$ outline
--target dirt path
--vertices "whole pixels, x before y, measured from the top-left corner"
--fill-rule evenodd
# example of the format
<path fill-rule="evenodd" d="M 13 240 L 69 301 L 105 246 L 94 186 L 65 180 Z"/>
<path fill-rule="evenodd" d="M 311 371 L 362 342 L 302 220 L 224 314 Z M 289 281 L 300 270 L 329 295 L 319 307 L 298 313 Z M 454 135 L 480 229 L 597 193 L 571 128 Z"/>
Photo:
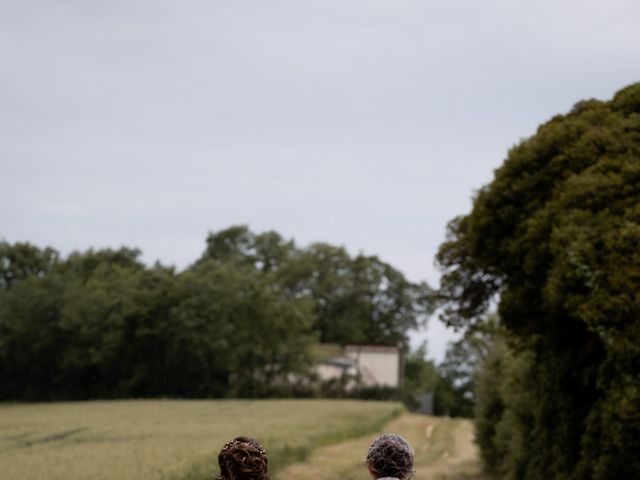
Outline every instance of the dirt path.
<path fill-rule="evenodd" d="M 402 434 L 412 445 L 416 453 L 416 469 L 415 480 L 487 480 L 480 473 L 480 465 L 473 439 L 472 425 L 470 421 L 426 416 L 413 414 L 405 414 L 386 425 L 384 431 Z M 274 480 L 369 480 L 368 473 L 363 465 L 363 461 L 370 444 L 377 435 L 371 435 L 318 449 L 306 463 L 291 465 L 276 475 Z"/>

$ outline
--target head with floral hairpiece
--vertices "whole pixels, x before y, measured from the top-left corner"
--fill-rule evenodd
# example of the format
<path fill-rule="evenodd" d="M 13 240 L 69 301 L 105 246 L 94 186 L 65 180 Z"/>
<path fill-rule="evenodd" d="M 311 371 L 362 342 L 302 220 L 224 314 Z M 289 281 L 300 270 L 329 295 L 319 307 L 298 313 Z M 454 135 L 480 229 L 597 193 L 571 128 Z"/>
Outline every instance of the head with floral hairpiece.
<path fill-rule="evenodd" d="M 374 440 L 369 449 L 366 460 L 366 464 L 373 479 L 389 479 L 408 480 L 413 476 L 414 458 L 414 451 L 405 439 L 399 435 L 395 434 L 383 434 Z"/>
<path fill-rule="evenodd" d="M 269 480 L 267 471 L 268 461 L 266 452 L 259 442 L 254 438 L 246 436 L 239 436 L 228 442 L 224 445 L 219 454 L 218 459 L 220 470 L 220 475 L 214 478 L 214 480 Z"/>

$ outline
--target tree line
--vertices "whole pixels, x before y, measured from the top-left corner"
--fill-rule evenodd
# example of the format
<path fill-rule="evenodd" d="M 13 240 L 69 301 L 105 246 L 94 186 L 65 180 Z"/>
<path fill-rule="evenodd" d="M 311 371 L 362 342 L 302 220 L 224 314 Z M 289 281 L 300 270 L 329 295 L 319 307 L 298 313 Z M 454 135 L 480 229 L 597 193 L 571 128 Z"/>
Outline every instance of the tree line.
<path fill-rule="evenodd" d="M 437 257 L 444 273 L 439 294 L 444 309 L 443 318 L 449 325 L 487 332 L 486 314 L 496 303 L 500 321 L 490 328 L 490 343 L 475 376 L 476 437 L 487 469 L 503 479 L 631 479 L 640 476 L 640 275 L 640 82 L 619 91 L 610 102 L 591 100 L 580 102 L 566 115 L 558 115 L 538 128 L 536 134 L 513 147 L 492 181 L 476 194 L 471 212 L 452 221 Z"/>
<path fill-rule="evenodd" d="M 304 386 L 314 360 L 312 346 L 317 342 L 394 344 L 407 351 L 407 331 L 424 325 L 433 307 L 433 291 L 424 283 L 411 283 L 396 269 L 374 256 L 349 255 L 344 248 L 318 242 L 302 249 L 275 232 L 254 233 L 245 226 L 236 226 L 209 234 L 203 255 L 183 271 L 157 263 L 149 267 L 140 260 L 140 250 L 128 248 L 76 251 L 64 258 L 55 250 L 22 243 L 0 242 L 0 398 L 28 400 L 174 396 L 183 397 L 252 397 L 311 394 Z"/>

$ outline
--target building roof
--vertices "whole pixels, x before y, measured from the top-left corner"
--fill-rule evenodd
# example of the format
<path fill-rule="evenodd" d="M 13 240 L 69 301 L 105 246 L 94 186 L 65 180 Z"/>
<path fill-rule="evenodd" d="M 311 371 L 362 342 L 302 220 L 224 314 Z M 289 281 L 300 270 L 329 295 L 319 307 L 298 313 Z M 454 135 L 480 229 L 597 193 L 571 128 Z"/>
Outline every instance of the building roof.
<path fill-rule="evenodd" d="M 360 351 L 377 352 L 382 352 L 395 353 L 400 351 L 400 348 L 396 345 L 369 344 L 361 343 L 353 343 L 345 345 L 345 351 L 354 350 Z"/>

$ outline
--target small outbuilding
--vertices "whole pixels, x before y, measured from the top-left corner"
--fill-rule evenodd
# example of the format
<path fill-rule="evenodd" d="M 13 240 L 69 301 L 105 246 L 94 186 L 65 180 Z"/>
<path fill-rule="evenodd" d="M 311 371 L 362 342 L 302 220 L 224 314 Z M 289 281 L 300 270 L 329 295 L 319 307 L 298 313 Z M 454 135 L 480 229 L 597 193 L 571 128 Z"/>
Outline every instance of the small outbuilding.
<path fill-rule="evenodd" d="M 358 375 L 357 383 L 361 386 L 384 386 L 396 388 L 400 387 L 402 382 L 402 369 L 401 352 L 399 347 L 395 345 L 353 344 L 349 344 L 344 347 L 345 357 L 354 361 Z"/>
<path fill-rule="evenodd" d="M 348 344 L 336 351 L 337 346 L 323 345 L 322 350 L 331 351 L 332 355 L 326 356 L 318 361 L 315 371 L 321 381 L 340 379 L 344 381 L 345 388 L 349 390 L 358 387 L 364 387 L 381 386 L 395 388 L 401 387 L 403 370 L 400 347 L 393 345 L 357 344 Z"/>

